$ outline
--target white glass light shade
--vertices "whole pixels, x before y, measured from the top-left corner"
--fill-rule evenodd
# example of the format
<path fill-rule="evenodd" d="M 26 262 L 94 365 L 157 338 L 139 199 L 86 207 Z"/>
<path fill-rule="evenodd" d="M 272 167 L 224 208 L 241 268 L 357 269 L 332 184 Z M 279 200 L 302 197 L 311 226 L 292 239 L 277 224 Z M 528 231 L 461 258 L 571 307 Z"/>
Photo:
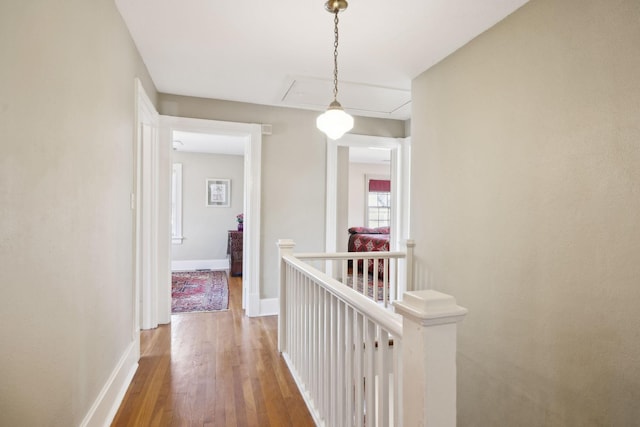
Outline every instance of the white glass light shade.
<path fill-rule="evenodd" d="M 339 139 L 347 132 L 353 128 L 354 120 L 352 116 L 347 113 L 341 108 L 330 107 L 326 112 L 317 117 L 316 124 L 318 129 L 325 133 L 330 139 L 335 140 Z"/>

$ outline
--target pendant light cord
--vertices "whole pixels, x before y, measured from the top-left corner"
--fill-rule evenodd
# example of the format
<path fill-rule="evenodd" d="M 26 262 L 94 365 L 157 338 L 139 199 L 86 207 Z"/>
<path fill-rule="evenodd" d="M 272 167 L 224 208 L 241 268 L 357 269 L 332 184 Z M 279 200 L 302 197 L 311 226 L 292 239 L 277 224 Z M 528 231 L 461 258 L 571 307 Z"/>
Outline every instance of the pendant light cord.
<path fill-rule="evenodd" d="M 352 129 L 354 124 L 354 118 L 346 112 L 337 100 L 338 92 L 338 58 L 339 36 L 338 23 L 339 25 L 339 12 L 345 10 L 348 6 L 347 0 L 328 0 L 325 4 L 325 9 L 334 15 L 334 59 L 333 90 L 334 98 L 324 113 L 317 117 L 316 121 L 316 125 L 318 129 L 325 133 L 328 138 L 334 140 L 340 139 L 344 134 Z"/>
<path fill-rule="evenodd" d="M 337 101 L 338 87 L 338 61 L 337 63 L 338 55 L 338 42 L 339 38 L 338 27 L 339 20 L 338 16 L 339 10 L 335 10 L 334 27 L 334 34 L 335 38 L 334 45 L 334 87 L 333 91 L 334 97 L 334 101 Z"/>

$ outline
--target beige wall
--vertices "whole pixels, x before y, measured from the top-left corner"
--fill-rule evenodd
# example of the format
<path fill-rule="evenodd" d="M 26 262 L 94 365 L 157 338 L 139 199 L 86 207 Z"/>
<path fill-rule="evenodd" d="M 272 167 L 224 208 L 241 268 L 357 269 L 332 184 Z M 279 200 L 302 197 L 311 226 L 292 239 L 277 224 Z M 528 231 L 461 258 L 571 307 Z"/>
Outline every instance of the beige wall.
<path fill-rule="evenodd" d="M 236 215 L 243 212 L 244 176 L 244 156 L 197 153 L 188 153 L 173 151 L 173 162 L 182 164 L 183 225 L 183 244 L 172 244 L 172 260 L 218 260 L 227 258 L 227 242 L 228 230 L 237 229 Z M 231 192 L 230 207 L 206 207 L 205 202 L 205 182 L 207 178 L 215 178 L 230 179 Z"/>
<path fill-rule="evenodd" d="M 637 426 L 640 415 L 640 146 L 640 3 L 636 0 L 534 0 L 434 68 L 416 78 L 413 85 L 413 172 L 412 225 L 420 284 L 453 294 L 470 313 L 460 326 L 458 362 L 458 425 L 463 426 Z"/>
<path fill-rule="evenodd" d="M 262 218 L 261 277 L 261 298 L 277 298 L 277 255 L 276 240 L 286 238 L 293 239 L 297 244 L 296 251 L 324 251 L 325 238 L 326 140 L 314 125 L 319 112 L 264 106 L 234 102 L 159 94 L 160 113 L 166 115 L 237 122 L 270 124 L 274 127 L 272 135 L 264 135 L 262 141 L 262 199 L 261 214 Z M 400 121 L 357 117 L 353 133 L 395 137 L 402 137 L 404 133 L 404 123 Z"/>
<path fill-rule="evenodd" d="M 132 231 L 133 224 L 129 198 L 133 188 L 134 76 L 141 77 L 152 100 L 156 98 L 155 89 L 112 0 L 81 1 L 71 0 L 63 2 L 35 1 L 5 1 L 0 4 L 0 128 L 2 132 L 2 155 L 0 159 L 0 281 L 3 290 L 0 305 L 0 426 L 79 426 L 132 339 L 133 290 Z"/>

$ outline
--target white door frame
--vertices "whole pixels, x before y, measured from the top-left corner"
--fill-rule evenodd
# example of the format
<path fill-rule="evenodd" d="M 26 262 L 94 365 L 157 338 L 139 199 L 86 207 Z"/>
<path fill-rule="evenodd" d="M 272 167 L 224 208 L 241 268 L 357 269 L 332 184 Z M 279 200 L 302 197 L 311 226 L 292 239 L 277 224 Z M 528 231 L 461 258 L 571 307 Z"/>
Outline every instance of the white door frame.
<path fill-rule="evenodd" d="M 136 128 L 134 144 L 134 192 L 131 197 L 131 206 L 135 211 L 134 253 L 133 328 L 134 340 L 139 341 L 139 330 L 157 327 L 158 323 L 158 289 L 156 285 L 159 277 L 158 272 L 158 237 L 156 232 L 158 225 L 158 211 L 157 207 L 158 193 L 158 160 L 159 156 L 158 141 L 158 130 L 159 116 L 143 87 L 140 80 L 135 78 L 135 124 Z"/>
<path fill-rule="evenodd" d="M 262 140 L 261 125 L 257 124 L 219 121 L 168 116 L 160 116 L 162 146 L 171 147 L 171 142 L 173 131 L 197 132 L 201 133 L 229 135 L 245 137 L 244 156 L 244 208 L 245 218 L 243 254 L 243 307 L 248 316 L 260 316 L 260 284 L 261 210 L 261 160 Z M 164 229 L 168 233 L 166 238 L 171 240 L 169 222 Z M 172 170 L 162 171 L 170 175 Z M 162 294 L 167 294 L 163 289 Z M 170 209 L 170 205 L 165 208 Z"/>
<path fill-rule="evenodd" d="M 336 216 L 337 210 L 338 184 L 337 180 L 338 170 L 338 147 L 371 147 L 386 148 L 391 150 L 391 199 L 392 203 L 391 218 L 390 251 L 402 250 L 404 243 L 409 237 L 409 219 L 410 201 L 409 197 L 410 183 L 410 138 L 395 138 L 353 134 L 346 134 L 339 140 L 333 140 L 327 139 L 327 178 L 326 221 L 326 235 L 325 250 L 330 253 L 336 251 L 337 245 L 337 223 Z M 331 264 L 327 268 L 331 271 Z"/>

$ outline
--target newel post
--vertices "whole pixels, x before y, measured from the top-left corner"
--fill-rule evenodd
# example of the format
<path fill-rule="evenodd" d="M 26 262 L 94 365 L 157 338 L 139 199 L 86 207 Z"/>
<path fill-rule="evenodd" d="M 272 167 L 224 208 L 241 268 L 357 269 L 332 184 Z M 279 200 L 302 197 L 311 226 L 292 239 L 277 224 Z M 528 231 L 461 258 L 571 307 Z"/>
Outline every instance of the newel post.
<path fill-rule="evenodd" d="M 456 356 L 457 322 L 462 321 L 468 310 L 457 305 L 454 297 L 432 290 L 405 292 L 402 301 L 395 301 L 395 311 L 403 316 L 402 367 L 403 424 L 407 426 L 456 427 Z"/>
<path fill-rule="evenodd" d="M 414 291 L 414 275 L 413 271 L 414 267 L 414 255 L 415 241 L 411 239 L 407 239 L 405 244 L 406 246 L 406 291 Z"/>
<path fill-rule="evenodd" d="M 287 314 L 286 307 L 286 263 L 283 258 L 286 255 L 291 255 L 295 246 L 294 240 L 284 239 L 280 239 L 277 243 L 279 250 L 279 267 L 278 271 L 279 277 L 279 304 L 278 327 L 278 350 L 281 352 L 286 349 L 286 312 Z"/>

